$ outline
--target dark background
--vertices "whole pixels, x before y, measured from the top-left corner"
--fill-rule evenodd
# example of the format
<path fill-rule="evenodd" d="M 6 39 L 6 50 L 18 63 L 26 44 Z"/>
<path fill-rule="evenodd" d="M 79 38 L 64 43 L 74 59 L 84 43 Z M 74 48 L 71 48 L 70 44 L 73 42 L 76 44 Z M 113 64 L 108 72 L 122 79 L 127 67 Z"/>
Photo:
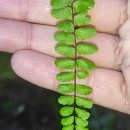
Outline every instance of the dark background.
<path fill-rule="evenodd" d="M 20 78 L 14 74 L 10 66 L 10 59 L 11 55 L 9 54 L 4 53 L 0 53 L 0 130 L 61 130 L 60 121 L 59 109 L 60 107 L 57 101 L 59 94 L 53 92 L 36 86 Z M 91 130 L 130 130 L 130 117 L 129 115 L 114 111 L 109 109 L 94 105 L 93 109 L 91 111 L 90 125 L 89 126 Z"/>

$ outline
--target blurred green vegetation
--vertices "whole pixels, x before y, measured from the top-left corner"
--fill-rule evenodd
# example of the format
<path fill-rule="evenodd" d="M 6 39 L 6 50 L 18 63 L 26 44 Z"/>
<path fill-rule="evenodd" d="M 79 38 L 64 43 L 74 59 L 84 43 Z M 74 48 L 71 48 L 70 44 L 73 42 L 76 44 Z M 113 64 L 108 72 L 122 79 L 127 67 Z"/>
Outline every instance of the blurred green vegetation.
<path fill-rule="evenodd" d="M 16 77 L 11 68 L 11 62 L 10 64 L 11 54 L 5 53 L 0 52 L 0 81 L 5 80 L 12 80 L 16 78 Z"/>
<path fill-rule="evenodd" d="M 11 60 L 11 54 L 6 53 L 2 52 L 0 52 L 0 96 L 2 94 L 3 90 L 5 90 L 6 87 L 5 86 L 4 81 L 10 80 L 14 80 L 16 77 L 16 76 L 12 70 L 11 67 L 10 58 Z"/>
<path fill-rule="evenodd" d="M 109 111 L 109 113 L 103 113 L 101 109 L 99 109 L 96 105 L 94 108 L 93 106 L 92 113 L 92 117 L 91 121 L 90 126 L 92 130 L 115 130 L 116 128 L 117 119 L 115 114 L 113 113 L 115 112 Z"/>
<path fill-rule="evenodd" d="M 0 112 L 1 110 L 0 117 L 0 130 L 56 130 L 61 130 L 60 121 L 60 116 L 58 111 L 60 107 L 59 106 L 57 102 L 57 97 L 58 99 L 59 94 L 57 94 L 31 84 L 21 79 L 15 75 L 11 68 L 10 62 L 11 56 L 11 54 L 3 53 L 1 51 L 0 56 Z M 91 111 L 91 117 L 89 126 L 91 130 L 130 130 L 130 116 L 125 114 L 113 111 L 109 109 L 94 105 L 93 109 Z"/>

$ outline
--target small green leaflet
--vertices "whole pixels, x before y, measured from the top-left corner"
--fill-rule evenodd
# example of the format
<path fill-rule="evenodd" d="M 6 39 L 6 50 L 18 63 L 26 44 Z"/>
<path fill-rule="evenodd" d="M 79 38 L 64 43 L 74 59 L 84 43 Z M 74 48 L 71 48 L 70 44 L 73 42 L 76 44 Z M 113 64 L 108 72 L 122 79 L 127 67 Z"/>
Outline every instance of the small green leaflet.
<path fill-rule="evenodd" d="M 76 130 L 87 130 L 89 129 L 81 126 L 76 125 Z"/>
<path fill-rule="evenodd" d="M 91 109 L 93 105 L 93 104 L 92 100 L 78 97 L 76 97 L 76 103 L 78 107 L 81 107 Z"/>
<path fill-rule="evenodd" d="M 76 108 L 75 110 L 78 117 L 82 118 L 84 120 L 88 119 L 90 117 L 90 113 L 85 110 L 79 109 L 80 108 Z"/>
<path fill-rule="evenodd" d="M 92 93 L 93 89 L 90 87 L 85 85 L 81 85 L 77 84 L 76 87 L 76 93 L 82 95 L 87 95 L 91 93 Z"/>
<path fill-rule="evenodd" d="M 87 70 L 94 70 L 96 67 L 94 63 L 88 60 L 84 59 L 79 59 L 76 61 L 76 65 L 78 69 L 89 71 Z"/>
<path fill-rule="evenodd" d="M 91 18 L 87 17 L 86 14 L 87 13 L 79 13 L 81 14 L 76 14 L 78 15 L 74 16 L 74 22 L 76 26 L 80 26 L 88 24 L 91 22 Z"/>
<path fill-rule="evenodd" d="M 74 1 L 73 8 L 76 13 L 78 13 L 87 12 L 88 10 L 88 8 L 85 3 L 87 2 L 83 2 L 77 1 L 75 3 Z"/>
<path fill-rule="evenodd" d="M 54 18 L 64 20 L 72 20 L 72 12 L 71 8 L 67 7 L 59 9 L 53 9 L 51 12 L 51 14 Z"/>
<path fill-rule="evenodd" d="M 83 118 L 76 117 L 75 120 L 77 125 L 79 126 L 83 126 L 84 127 L 88 126 L 88 121 L 86 120 L 81 119 Z"/>
<path fill-rule="evenodd" d="M 77 52 L 81 55 L 87 54 L 88 55 L 96 53 L 98 50 L 97 46 L 92 44 L 88 44 L 82 43 L 84 44 L 79 44 L 76 49 L 77 49 Z"/>
<path fill-rule="evenodd" d="M 62 55 L 66 57 L 70 57 L 73 58 L 75 54 L 75 49 L 71 46 L 66 45 L 58 44 L 55 49 L 57 53 Z"/>
<path fill-rule="evenodd" d="M 72 22 L 68 21 L 63 21 L 65 22 L 61 22 L 57 24 L 57 26 L 58 30 L 63 31 L 69 33 L 70 31 L 70 33 L 74 32 L 74 24 L 73 26 Z"/>
<path fill-rule="evenodd" d="M 61 129 L 63 130 L 74 130 L 74 125 L 69 125 L 71 126 L 66 126 Z"/>
<path fill-rule="evenodd" d="M 69 116 L 73 114 L 74 108 L 69 106 L 65 106 L 61 108 L 60 111 L 60 115 L 65 116 L 63 117 Z"/>
<path fill-rule="evenodd" d="M 59 104 L 66 105 L 72 105 L 74 102 L 74 97 L 72 96 L 60 96 L 60 98 L 58 100 Z"/>
<path fill-rule="evenodd" d="M 59 75 L 58 73 L 56 77 L 58 81 L 63 82 L 68 82 L 73 81 L 75 76 L 73 72 L 61 72 Z"/>
<path fill-rule="evenodd" d="M 89 76 L 89 73 L 86 71 L 77 71 L 76 74 L 79 79 L 84 79 Z"/>
<path fill-rule="evenodd" d="M 84 3 L 88 8 L 89 10 L 93 8 L 95 4 L 94 0 L 77 0 L 75 1 L 83 2 L 84 2 Z"/>
<path fill-rule="evenodd" d="M 58 87 L 58 92 L 66 94 L 69 93 L 73 93 L 74 91 L 74 84 L 60 84 Z"/>
<path fill-rule="evenodd" d="M 67 45 L 74 45 L 75 41 L 74 35 L 70 33 L 63 32 L 60 32 L 56 33 L 54 37 L 56 41 L 57 41 L 62 44 Z"/>
<path fill-rule="evenodd" d="M 66 117 L 61 120 L 61 124 L 64 126 L 72 125 L 74 122 L 74 116 L 69 116 L 71 117 Z"/>
<path fill-rule="evenodd" d="M 54 37 L 55 37 L 55 40 L 62 44 L 69 45 L 73 45 L 75 41 L 74 36 L 73 34 L 64 32 L 60 32 L 56 33 Z"/>
<path fill-rule="evenodd" d="M 72 0 L 52 0 L 51 3 L 51 7 L 52 5 L 53 9 L 57 9 L 62 8 L 66 6 L 67 6 L 72 3 Z"/>
<path fill-rule="evenodd" d="M 55 62 L 55 64 L 58 68 L 63 69 L 68 69 L 73 70 L 75 66 L 75 61 L 74 60 L 66 59 L 56 59 Z"/>
<path fill-rule="evenodd" d="M 77 29 L 75 33 L 78 40 L 84 40 L 88 38 L 90 38 L 96 35 L 96 29 L 92 27 L 83 27 L 85 28 L 81 28 Z"/>

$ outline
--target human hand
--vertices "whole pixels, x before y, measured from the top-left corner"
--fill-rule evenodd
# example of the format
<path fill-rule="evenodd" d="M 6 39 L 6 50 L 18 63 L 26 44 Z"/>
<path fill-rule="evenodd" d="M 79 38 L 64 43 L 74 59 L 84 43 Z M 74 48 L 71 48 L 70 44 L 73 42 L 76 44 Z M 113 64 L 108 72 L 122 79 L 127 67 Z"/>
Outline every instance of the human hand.
<path fill-rule="evenodd" d="M 14 53 L 11 61 L 13 70 L 21 77 L 29 81 L 30 82 L 42 87 L 46 87 L 48 89 L 56 91 L 57 89 L 58 83 L 55 78 L 56 74 L 59 73 L 59 69 L 56 68 L 54 62 L 55 58 L 60 56 L 55 52 L 55 45 L 57 44 L 53 37 L 53 36 L 56 31 L 55 25 L 57 21 L 51 17 L 50 13 L 51 9 L 50 4 L 50 0 L 0 0 L 0 50 L 5 52 Z M 96 4 L 95 8 L 88 14 L 92 17 L 93 21 L 91 24 L 95 25 L 95 26 L 98 31 L 97 35 L 94 37 L 85 41 L 95 43 L 99 48 L 99 52 L 91 56 L 86 56 L 86 58 L 90 59 L 95 62 L 98 67 L 91 75 L 87 80 L 82 80 L 82 83 L 93 87 L 94 91 L 90 97 L 94 102 L 96 104 L 117 110 L 123 112 L 130 114 L 130 50 L 129 38 L 130 28 L 130 19 L 126 17 L 130 15 L 130 3 L 127 3 L 127 0 L 108 0 L 110 1 L 102 0 L 95 0 Z"/>

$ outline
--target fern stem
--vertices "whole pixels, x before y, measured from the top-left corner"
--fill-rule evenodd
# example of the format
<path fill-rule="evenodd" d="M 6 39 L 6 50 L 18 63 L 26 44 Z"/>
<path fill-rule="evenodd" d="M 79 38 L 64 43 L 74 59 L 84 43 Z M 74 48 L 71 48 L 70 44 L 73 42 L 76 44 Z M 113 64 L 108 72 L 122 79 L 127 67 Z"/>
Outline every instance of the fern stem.
<path fill-rule="evenodd" d="M 76 74 L 77 70 L 76 66 L 77 54 L 76 48 L 77 44 L 75 33 L 76 29 L 75 30 L 74 16 L 73 4 L 75 0 L 73 0 L 72 5 L 71 3 L 72 15 L 72 22 L 74 26 L 74 35 L 75 41 L 74 45 L 75 51 L 75 58 L 74 56 L 75 63 L 74 74 L 75 72 L 74 86 L 74 130 L 76 129 L 75 124 L 76 126 L 76 119 L 75 121 L 76 114 L 75 109 L 76 111 L 76 99 L 77 95 L 76 91 L 77 79 Z"/>

